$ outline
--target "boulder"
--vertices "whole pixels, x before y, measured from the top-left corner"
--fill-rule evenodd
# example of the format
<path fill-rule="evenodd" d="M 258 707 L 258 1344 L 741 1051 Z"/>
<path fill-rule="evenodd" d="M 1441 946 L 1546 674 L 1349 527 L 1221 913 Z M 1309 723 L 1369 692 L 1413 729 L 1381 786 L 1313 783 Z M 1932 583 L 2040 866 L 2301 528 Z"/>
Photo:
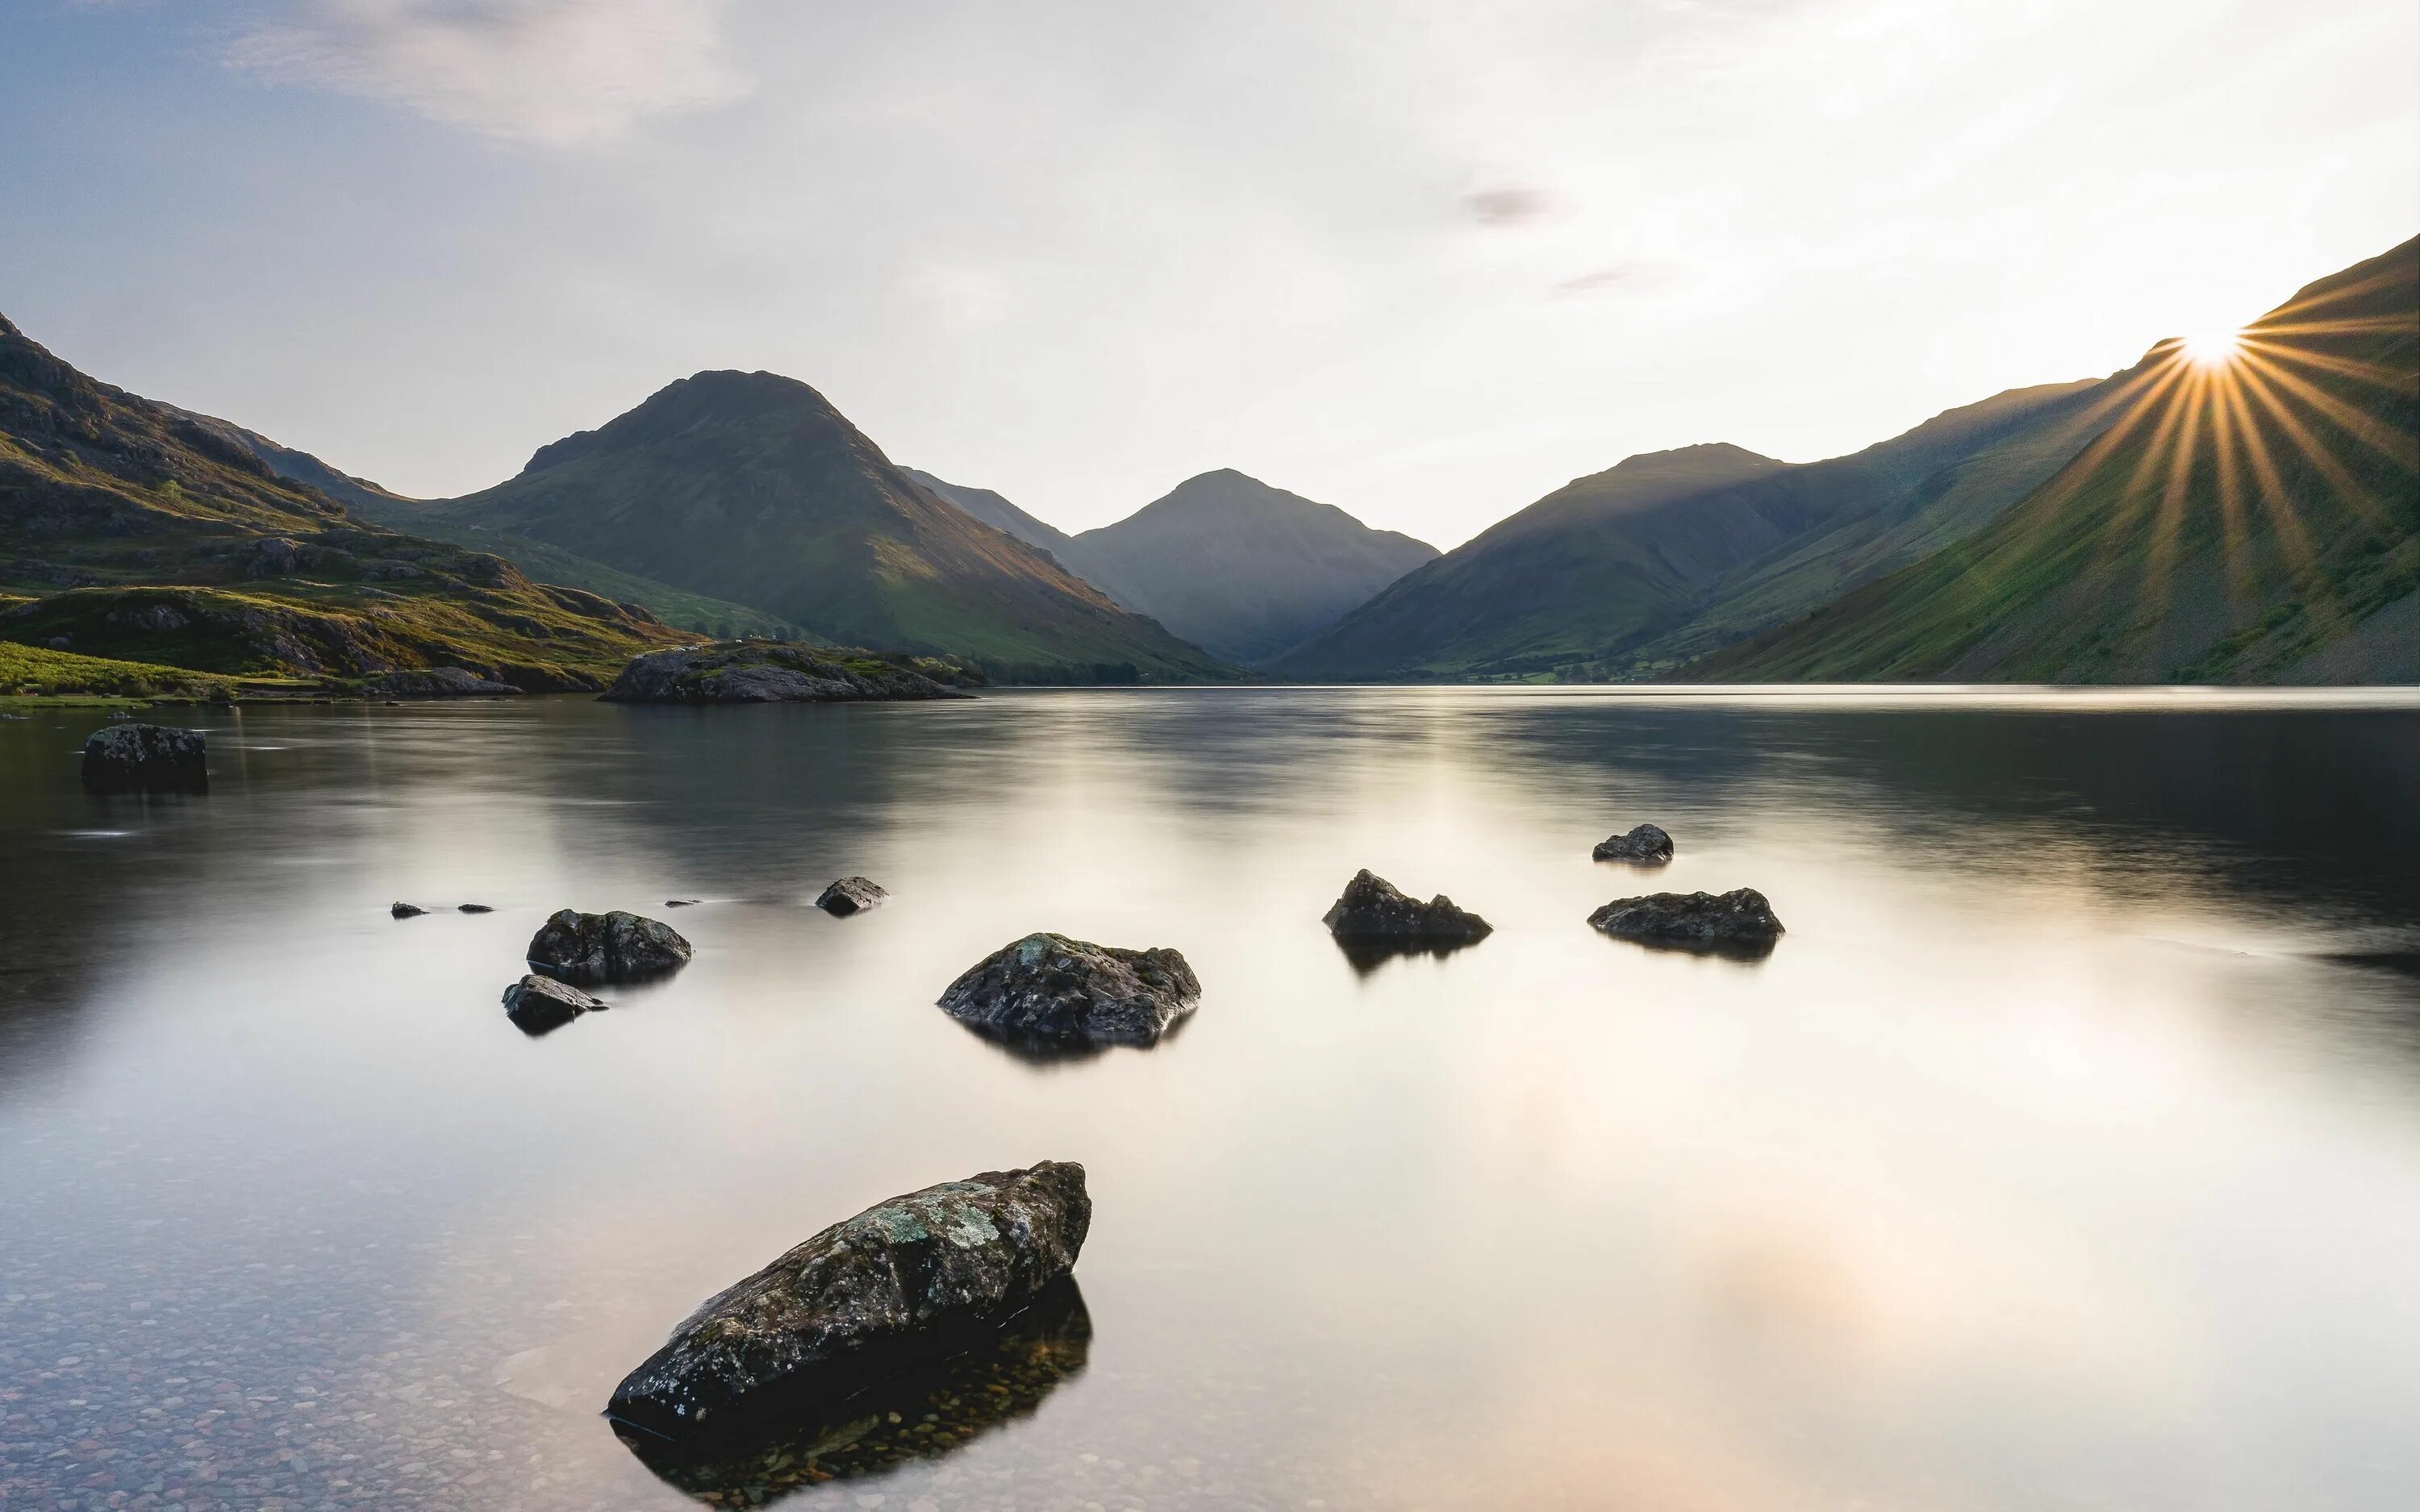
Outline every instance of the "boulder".
<path fill-rule="evenodd" d="M 1761 894 L 1752 888 L 1741 888 L 1717 896 L 1703 892 L 1653 894 L 1611 902 L 1590 915 L 1590 924 L 1609 934 L 1643 942 L 1703 949 L 1766 950 L 1785 930 Z"/>
<path fill-rule="evenodd" d="M 939 1006 L 955 1018 L 993 1034 L 1007 1037 L 1092 1044 L 1152 1044 L 1176 1021 L 1197 1008 L 1201 985 L 1184 957 L 1172 949 L 1134 949 L 1101 946 L 1053 933 L 1036 933 L 1002 948 L 960 976 L 939 999 Z"/>
<path fill-rule="evenodd" d="M 605 1411 L 616 1423 L 675 1443 L 709 1443 L 759 1432 L 769 1422 L 794 1421 L 900 1373 L 978 1347 L 1071 1272 L 1088 1231 L 1092 1211 L 1081 1165 L 1046 1161 L 1030 1168 L 985 1173 L 891 1199 L 818 1233 L 755 1273 L 709 1299 L 676 1328 L 665 1345 L 621 1381 Z"/>
<path fill-rule="evenodd" d="M 81 774 L 83 785 L 91 792 L 168 791 L 199 793 L 207 791 L 206 739 L 204 732 L 127 721 L 103 728 L 89 736 L 83 748 Z"/>
<path fill-rule="evenodd" d="M 866 878 L 853 875 L 844 877 L 830 885 L 815 901 L 816 906 L 836 917 L 844 917 L 874 907 L 887 898 L 887 890 Z"/>
<path fill-rule="evenodd" d="M 671 649 L 634 656 L 601 697 L 604 702 L 688 704 L 941 700 L 970 697 L 913 670 L 895 666 L 864 654 L 777 641 L 745 641 Z"/>
<path fill-rule="evenodd" d="M 620 910 L 597 916 L 566 909 L 550 917 L 530 943 L 526 959 L 542 972 L 571 982 L 602 982 L 637 980 L 668 972 L 689 963 L 694 952 L 690 943 L 665 924 Z"/>
<path fill-rule="evenodd" d="M 516 686 L 486 678 L 459 667 L 442 667 L 388 672 L 364 686 L 365 697 L 387 699 L 521 696 L 523 690 Z"/>
<path fill-rule="evenodd" d="M 1460 908 L 1442 893 L 1424 903 L 1404 893 L 1365 868 L 1353 878 L 1322 919 L 1333 934 L 1342 939 L 1475 940 L 1491 933 L 1492 928 L 1482 918 Z"/>
<path fill-rule="evenodd" d="M 1652 863 L 1669 862 L 1673 854 L 1673 841 L 1666 831 L 1652 823 L 1642 823 L 1625 834 L 1613 835 L 1593 847 L 1593 859 Z"/>
<path fill-rule="evenodd" d="M 427 911 L 420 906 L 400 901 L 392 903 L 390 910 L 391 917 L 396 919 L 401 919 L 424 915 Z"/>
<path fill-rule="evenodd" d="M 531 973 L 505 990 L 503 1000 L 507 1014 L 518 1026 L 535 1036 L 557 1027 L 588 1011 L 600 1010 L 608 1006 L 580 989 L 551 977 Z"/>

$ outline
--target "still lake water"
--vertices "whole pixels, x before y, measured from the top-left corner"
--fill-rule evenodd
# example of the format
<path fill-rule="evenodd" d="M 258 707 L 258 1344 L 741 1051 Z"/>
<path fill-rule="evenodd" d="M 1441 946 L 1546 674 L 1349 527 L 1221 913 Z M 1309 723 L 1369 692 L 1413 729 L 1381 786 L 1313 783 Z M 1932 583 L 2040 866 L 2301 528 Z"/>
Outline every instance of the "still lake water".
<path fill-rule="evenodd" d="M 673 712 L 569 701 L 208 712 L 214 789 L 206 798 L 87 798 L 74 775 L 88 712 L 0 725 L 0 1507 L 675 1508 L 697 1504 L 628 1453 L 597 1414 L 613 1382 L 698 1302 L 829 1223 L 909 1188 L 1047 1157 L 1086 1164 L 1097 1211 L 1078 1273 L 1088 1327 L 1015 1381 L 959 1381 L 939 1435 L 879 1425 L 788 1507 L 1909 1509 L 2386 1509 L 2420 1497 L 2420 702 L 2393 696 L 1700 698 L 1550 690 L 1016 692 L 950 705 Z M 930 1006 L 956 972 L 1014 936 L 1043 929 L 1187 953 L 1206 988 L 1200 1013 L 1160 1046 L 1049 1063 L 1006 1054 Z M 497 1002 L 541 917 L 564 905 L 664 917 L 697 945 L 691 967 L 541 1040 L 517 1032 Z M 1585 916 L 1617 895 L 1746 885 L 1764 890 L 1791 933 L 1757 964 L 1653 951 L 1596 935 Z M 1356 968 L 1318 918 L 1361 865 L 1423 895 L 1442 889 L 1497 926 L 1477 948 Z M 1644 819 L 1672 830 L 1680 854 L 1659 873 L 1590 861 L 1592 842 Z M 844 872 L 890 887 L 887 907 L 834 921 L 808 902 Z M 390 920 L 391 900 L 497 910 Z"/>

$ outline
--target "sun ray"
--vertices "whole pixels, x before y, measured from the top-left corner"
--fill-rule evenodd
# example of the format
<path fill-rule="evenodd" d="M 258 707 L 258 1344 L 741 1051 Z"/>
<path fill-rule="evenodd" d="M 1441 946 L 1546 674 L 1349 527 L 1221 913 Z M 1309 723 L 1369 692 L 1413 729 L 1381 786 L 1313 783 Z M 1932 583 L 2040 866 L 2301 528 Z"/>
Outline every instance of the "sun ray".
<path fill-rule="evenodd" d="M 2276 360 L 2296 363 L 2390 389 L 2407 380 L 2404 375 L 2388 366 L 2315 350 L 2302 345 L 2266 341 L 2247 333 L 2241 342 L 2242 349 Z"/>
<path fill-rule="evenodd" d="M 2383 505 L 2360 483 L 2282 397 L 2271 389 L 2266 377 L 2249 364 L 2239 377 L 2243 395 L 2265 409 L 2296 450 L 2323 476 L 2335 494 L 2366 517 L 2373 526 L 2382 526 L 2389 522 Z"/>
<path fill-rule="evenodd" d="M 2248 371 L 2257 372 L 2333 422 L 2353 440 L 2370 448 L 2407 471 L 2420 471 L 2420 446 L 2408 436 L 2381 427 L 2375 419 L 2270 359 L 2266 353 L 2246 352 L 2243 366 Z"/>
<path fill-rule="evenodd" d="M 2221 392 L 2221 401 L 2234 415 L 2238 432 L 2244 438 L 2246 457 L 2256 477 L 2256 494 L 2269 517 L 2290 578 L 2304 602 L 2304 617 L 2317 626 L 2320 640 L 2333 640 L 2352 624 L 2321 568 L 2308 532 L 2293 506 L 2292 499 L 2272 457 L 2242 385 L 2227 385 Z"/>

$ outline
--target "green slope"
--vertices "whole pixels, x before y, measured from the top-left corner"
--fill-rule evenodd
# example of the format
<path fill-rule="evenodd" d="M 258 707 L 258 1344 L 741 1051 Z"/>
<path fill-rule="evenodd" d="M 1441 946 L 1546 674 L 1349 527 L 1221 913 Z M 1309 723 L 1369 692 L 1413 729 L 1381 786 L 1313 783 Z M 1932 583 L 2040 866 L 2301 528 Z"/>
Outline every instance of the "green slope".
<path fill-rule="evenodd" d="M 282 478 L 218 427 L 89 378 L 0 319 L 0 585 L 32 596 L 0 611 L 0 640 L 146 663 L 274 676 L 350 677 L 392 670 L 451 664 L 534 689 L 600 687 L 637 651 L 685 639 L 646 613 L 578 590 L 535 584 L 500 558 L 361 524 L 317 489 Z"/>
<path fill-rule="evenodd" d="M 2420 678 L 2420 624 L 2412 596 L 2420 580 L 2420 240 L 2311 285 L 2249 329 L 2235 361 L 2205 367 L 2168 341 L 2115 381 L 2132 396 L 2127 418 L 1988 527 L 1803 619 L 1692 666 L 1684 676 L 1750 681 L 1975 680 L 2098 682 L 2400 681 Z"/>
<path fill-rule="evenodd" d="M 912 481 L 808 385 L 773 375 L 711 371 L 674 383 L 605 426 L 542 447 L 515 479 L 437 507 L 442 521 L 521 536 L 690 591 L 740 602 L 844 642 L 969 657 L 997 680 L 1199 680 L 1233 677 L 1233 670 L 1149 620 L 1127 612 L 1043 552 L 978 520 Z"/>
<path fill-rule="evenodd" d="M 1284 676 L 1332 679 L 1630 679 L 1657 674 L 1703 651 L 1788 619 L 1988 519 L 2053 471 L 2115 416 L 2090 381 L 2018 390 L 1947 413 L 1856 455 L 1794 466 L 1720 443 L 1637 456 L 1560 489 L 1396 583 L 1331 628 L 1271 663 Z"/>

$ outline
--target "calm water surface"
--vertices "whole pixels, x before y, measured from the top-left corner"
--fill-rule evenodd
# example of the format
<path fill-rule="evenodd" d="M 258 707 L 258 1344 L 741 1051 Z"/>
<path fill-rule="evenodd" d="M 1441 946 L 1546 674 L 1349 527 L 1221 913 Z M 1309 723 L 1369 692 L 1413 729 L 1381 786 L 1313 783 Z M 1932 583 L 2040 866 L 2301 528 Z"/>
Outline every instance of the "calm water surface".
<path fill-rule="evenodd" d="M 2234 700 L 1676 698 L 1457 690 L 1014 693 L 949 706 L 659 712 L 571 701 L 208 713 L 215 788 L 206 798 L 88 798 L 74 779 L 87 713 L 0 726 L 0 1507 L 668 1508 L 794 1493 L 790 1507 L 963 1508 L 2386 1509 L 2420 1497 L 2420 708 Z M 1072 1320 L 951 1379 L 818 1459 L 675 1485 L 636 1459 L 597 1414 L 613 1383 L 700 1300 L 824 1226 L 893 1193 L 1042 1157 L 1083 1161 L 1098 1205 Z M 930 1006 L 966 964 L 1032 929 L 1185 951 L 1206 986 L 1196 1020 L 1156 1048 L 1047 1063 L 1003 1052 Z M 497 1003 L 541 917 L 564 905 L 667 917 L 698 946 L 691 967 L 541 1040 L 516 1031 Z M 1584 917 L 1617 895 L 1759 887 L 1791 931 L 1759 964 L 1652 951 L 1595 935 Z M 1361 865 L 1483 912 L 1497 932 L 1473 949 L 1357 967 L 1317 920 Z M 1652 818 L 1680 843 L 1660 874 L 1590 861 L 1596 839 Z M 807 904 L 849 871 L 890 887 L 888 907 L 835 921 Z M 393 899 L 497 910 L 390 920 Z"/>

